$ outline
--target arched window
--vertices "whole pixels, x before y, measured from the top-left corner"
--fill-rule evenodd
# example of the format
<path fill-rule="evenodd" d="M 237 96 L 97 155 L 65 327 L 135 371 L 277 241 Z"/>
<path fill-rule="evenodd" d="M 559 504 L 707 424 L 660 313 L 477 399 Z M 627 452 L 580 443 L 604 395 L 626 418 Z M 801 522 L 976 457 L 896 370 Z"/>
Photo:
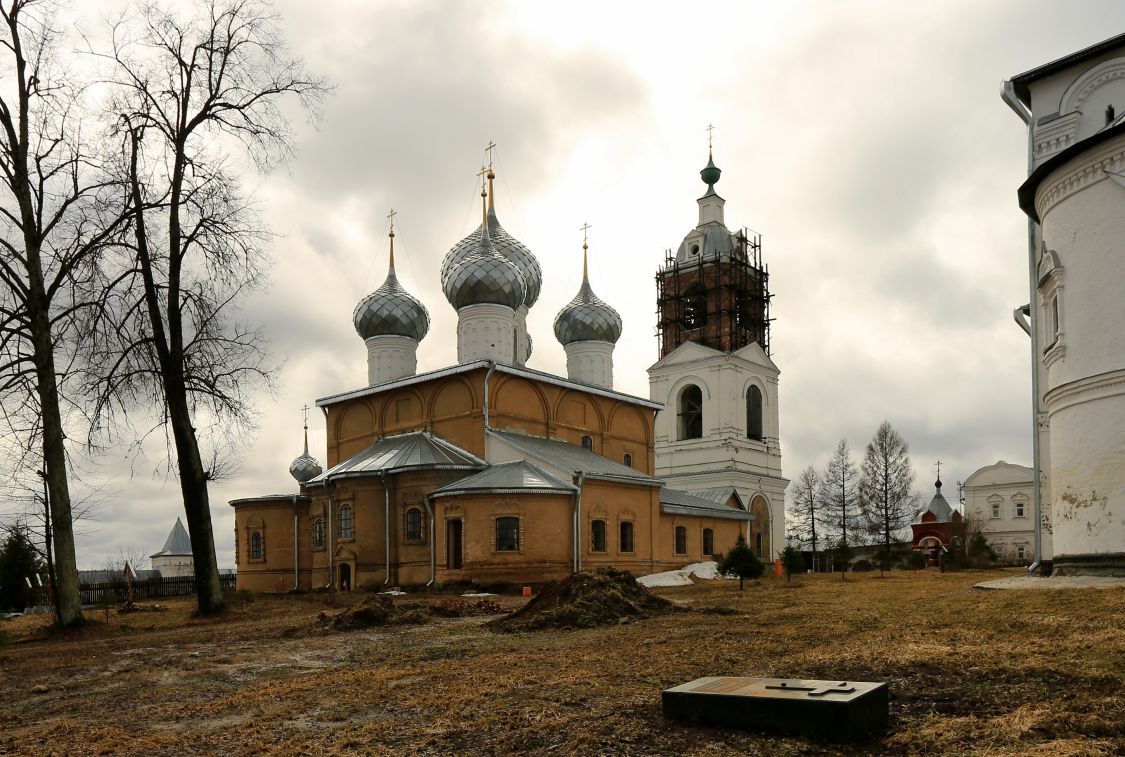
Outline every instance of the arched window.
<path fill-rule="evenodd" d="M 353 512 L 350 505 L 345 504 L 340 507 L 339 514 L 339 534 L 340 538 L 352 538 L 354 533 L 353 528 Z"/>
<path fill-rule="evenodd" d="M 701 287 L 693 286 L 683 295 L 682 304 L 682 324 L 685 329 L 700 329 L 707 323 L 707 304 L 706 293 Z"/>
<path fill-rule="evenodd" d="M 496 531 L 496 551 L 519 551 L 519 518 L 515 517 L 501 517 L 496 519 L 495 523 Z"/>
<path fill-rule="evenodd" d="M 624 553 L 632 553 L 634 550 L 634 526 L 632 522 L 621 522 L 619 528 L 619 552 Z"/>
<path fill-rule="evenodd" d="M 633 458 L 631 453 L 625 453 L 623 459 L 624 465 L 629 467 L 633 467 Z"/>
<path fill-rule="evenodd" d="M 422 513 L 420 509 L 416 508 L 411 508 L 406 511 L 405 516 L 405 538 L 409 541 L 420 541 L 422 538 Z"/>
<path fill-rule="evenodd" d="M 581 445 L 584 449 L 592 451 L 593 445 L 591 436 L 584 435 L 581 440 Z"/>
<path fill-rule="evenodd" d="M 675 553 L 678 555 L 685 555 L 687 552 L 687 530 L 685 526 L 675 526 Z"/>
<path fill-rule="evenodd" d="M 688 385 L 681 391 L 678 406 L 678 422 L 679 428 L 678 439 L 702 438 L 703 423 L 702 394 L 700 387 L 694 385 Z"/>
<path fill-rule="evenodd" d="M 251 533 L 250 538 L 250 559 L 255 560 L 261 560 L 263 556 L 263 538 L 261 532 L 256 531 Z"/>
<path fill-rule="evenodd" d="M 709 528 L 705 528 L 703 531 L 703 554 L 709 556 L 714 554 L 714 538 L 713 529 Z"/>
<path fill-rule="evenodd" d="M 747 392 L 747 436 L 752 439 L 763 440 L 763 399 L 760 389 L 755 385 L 751 385 Z"/>
<path fill-rule="evenodd" d="M 323 549 L 325 545 L 325 539 L 324 520 L 320 518 L 316 518 L 313 523 L 312 533 L 313 547 L 315 549 Z"/>
<path fill-rule="evenodd" d="M 602 520 L 594 520 L 591 524 L 591 552 L 596 552 L 603 553 L 607 551 L 606 546 L 606 521 Z"/>

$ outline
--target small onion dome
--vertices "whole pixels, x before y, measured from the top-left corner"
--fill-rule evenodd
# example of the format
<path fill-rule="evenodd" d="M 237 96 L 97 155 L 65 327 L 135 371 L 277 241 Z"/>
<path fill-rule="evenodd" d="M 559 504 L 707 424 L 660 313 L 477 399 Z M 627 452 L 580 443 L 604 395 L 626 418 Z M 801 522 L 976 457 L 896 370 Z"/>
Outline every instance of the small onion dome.
<path fill-rule="evenodd" d="M 578 293 L 568 304 L 561 309 L 554 321 L 554 332 L 559 342 L 565 346 L 573 342 L 588 341 L 600 341 L 614 343 L 620 338 L 623 327 L 622 319 L 616 310 L 596 296 L 590 286 L 584 262 L 584 275 L 582 284 Z"/>
<path fill-rule="evenodd" d="M 452 266 L 447 275 L 443 275 L 443 291 L 447 299 L 456 310 L 475 304 L 494 304 L 506 306 L 514 310 L 525 303 L 526 287 L 524 278 L 518 267 L 497 252 L 492 246 L 489 233 L 485 229 L 479 247 Z"/>
<path fill-rule="evenodd" d="M 405 290 L 397 280 L 392 261 L 386 280 L 379 288 L 361 300 L 353 313 L 353 322 L 358 335 L 365 340 L 371 337 L 387 335 L 401 335 L 420 341 L 427 335 L 430 322 L 428 311 L 420 301 Z"/>
<path fill-rule="evenodd" d="M 306 452 L 295 459 L 289 467 L 289 472 L 298 483 L 303 484 L 322 473 L 323 469 L 317 460 L 308 454 L 307 449 Z"/>
<path fill-rule="evenodd" d="M 720 180 L 721 174 L 721 170 L 714 164 L 712 156 L 709 150 L 709 156 L 708 163 L 705 168 L 700 171 L 701 180 L 708 185 L 708 190 L 707 195 L 715 194 L 714 185 Z"/>
<path fill-rule="evenodd" d="M 522 275 L 525 283 L 525 296 L 523 304 L 530 308 L 538 300 L 542 287 L 542 271 L 536 258 L 528 248 L 512 236 L 500 225 L 494 208 L 490 207 L 487 211 L 487 224 L 492 245 L 495 251 L 515 265 Z M 440 275 L 443 288 L 454 267 L 480 248 L 483 223 L 450 249 L 443 260 Z"/>

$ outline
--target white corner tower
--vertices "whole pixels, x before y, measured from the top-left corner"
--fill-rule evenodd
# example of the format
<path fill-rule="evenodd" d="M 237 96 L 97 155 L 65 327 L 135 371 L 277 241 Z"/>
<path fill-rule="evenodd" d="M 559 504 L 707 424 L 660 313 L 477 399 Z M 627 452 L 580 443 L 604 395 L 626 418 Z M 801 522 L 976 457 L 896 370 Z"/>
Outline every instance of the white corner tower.
<path fill-rule="evenodd" d="M 613 388 L 613 353 L 615 345 L 622 333 L 622 321 L 618 312 L 595 295 L 589 283 L 587 254 L 588 245 L 584 234 L 583 247 L 583 279 L 578 294 L 557 314 L 554 324 L 554 333 L 566 352 L 568 376 L 570 380 L 611 389 Z"/>
<path fill-rule="evenodd" d="M 414 375 L 417 367 L 417 347 L 428 331 L 430 321 L 428 312 L 423 304 L 405 290 L 397 280 L 394 263 L 394 210 L 390 214 L 391 224 L 389 234 L 390 246 L 388 275 L 383 284 L 375 291 L 362 299 L 353 313 L 353 322 L 358 335 L 364 339 L 368 354 L 368 383 L 372 386 Z"/>
<path fill-rule="evenodd" d="M 698 201 L 698 222 L 657 273 L 660 358 L 649 370 L 651 398 L 665 405 L 655 421 L 655 475 L 672 487 L 689 491 L 734 489 L 754 516 L 747 542 L 764 558 L 771 559 L 781 550 L 784 533 L 784 495 L 788 482 L 782 475 L 779 436 L 778 388 L 779 370 L 769 356 L 769 312 L 768 269 L 762 264 L 760 238 L 744 230 L 733 233 L 724 225 L 724 200 L 714 191 L 721 174 L 710 154 L 701 176 L 708 189 Z"/>

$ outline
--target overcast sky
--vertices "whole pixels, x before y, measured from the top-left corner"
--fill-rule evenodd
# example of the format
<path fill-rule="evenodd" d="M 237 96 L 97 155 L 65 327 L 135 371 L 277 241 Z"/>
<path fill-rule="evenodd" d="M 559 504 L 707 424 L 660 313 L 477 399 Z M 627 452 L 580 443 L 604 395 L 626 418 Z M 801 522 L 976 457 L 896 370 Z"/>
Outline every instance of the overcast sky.
<path fill-rule="evenodd" d="M 1001 80 L 1125 30 L 1125 4 L 1117 2 L 944 2 L 628 3 L 373 2 L 369 0 L 287 0 L 277 3 L 292 50 L 335 84 L 318 130 L 299 123 L 299 154 L 284 170 L 246 178 L 274 231 L 272 288 L 245 304 L 245 318 L 264 324 L 282 368 L 277 396 L 261 395 L 259 429 L 245 443 L 236 477 L 210 488 L 219 565 L 233 567 L 233 498 L 295 491 L 286 467 L 301 448 L 301 405 L 366 383 L 365 347 L 350 323 L 353 306 L 386 276 L 386 211 L 398 210 L 396 257 L 400 281 L 429 307 L 433 324 L 419 351 L 419 372 L 456 362 L 455 313 L 442 296 L 437 271 L 446 251 L 479 223 L 476 175 L 487 141 L 497 142 L 497 208 L 502 224 L 536 254 L 544 270 L 545 289 L 528 320 L 535 347 L 529 367 L 565 375 L 565 357 L 551 330 L 552 319 L 580 285 L 581 224 L 590 222 L 591 281 L 596 292 L 621 312 L 626 326 L 615 353 L 616 389 L 648 397 L 646 368 L 656 360 L 654 271 L 695 223 L 708 123 L 715 123 L 714 150 L 728 225 L 760 231 L 771 276 L 773 357 L 780 368 L 782 469 L 792 479 L 809 463 L 821 469 L 839 438 L 848 438 L 857 459 L 880 421 L 888 419 L 910 442 L 919 491 L 932 491 L 935 461 L 940 459 L 947 493 L 974 470 L 999 459 L 1030 464 L 1029 343 L 1011 319 L 1012 308 L 1027 301 L 1025 220 L 1014 195 L 1025 174 L 1025 131 L 998 95 Z M 102 486 L 100 515 L 79 539 L 79 565 L 88 568 L 122 547 L 156 552 L 182 509 L 178 487 L 158 455 L 126 462 L 121 450 L 89 465 Z M 310 451 L 324 462 L 323 415 L 311 415 Z"/>

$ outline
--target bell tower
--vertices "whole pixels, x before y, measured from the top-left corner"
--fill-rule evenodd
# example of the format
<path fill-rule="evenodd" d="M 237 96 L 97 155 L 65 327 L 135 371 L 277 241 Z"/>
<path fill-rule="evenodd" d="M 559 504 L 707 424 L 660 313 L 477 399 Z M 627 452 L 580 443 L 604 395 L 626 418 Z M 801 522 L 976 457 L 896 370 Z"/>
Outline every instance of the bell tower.
<path fill-rule="evenodd" d="M 649 368 L 651 399 L 665 405 L 656 418 L 654 441 L 655 475 L 672 487 L 728 502 L 729 492 L 755 516 L 746 540 L 764 559 L 773 559 L 781 549 L 784 532 L 784 494 L 788 481 L 782 476 L 778 416 L 778 368 L 770 356 L 770 298 L 767 267 L 762 261 L 760 236 L 743 229 L 733 234 L 725 224 L 725 200 L 714 191 L 721 175 L 709 147 L 708 163 L 700 173 L 707 190 L 698 200 L 698 224 L 684 238 L 674 255 L 668 250 L 662 267 L 656 272 L 659 360 Z"/>

